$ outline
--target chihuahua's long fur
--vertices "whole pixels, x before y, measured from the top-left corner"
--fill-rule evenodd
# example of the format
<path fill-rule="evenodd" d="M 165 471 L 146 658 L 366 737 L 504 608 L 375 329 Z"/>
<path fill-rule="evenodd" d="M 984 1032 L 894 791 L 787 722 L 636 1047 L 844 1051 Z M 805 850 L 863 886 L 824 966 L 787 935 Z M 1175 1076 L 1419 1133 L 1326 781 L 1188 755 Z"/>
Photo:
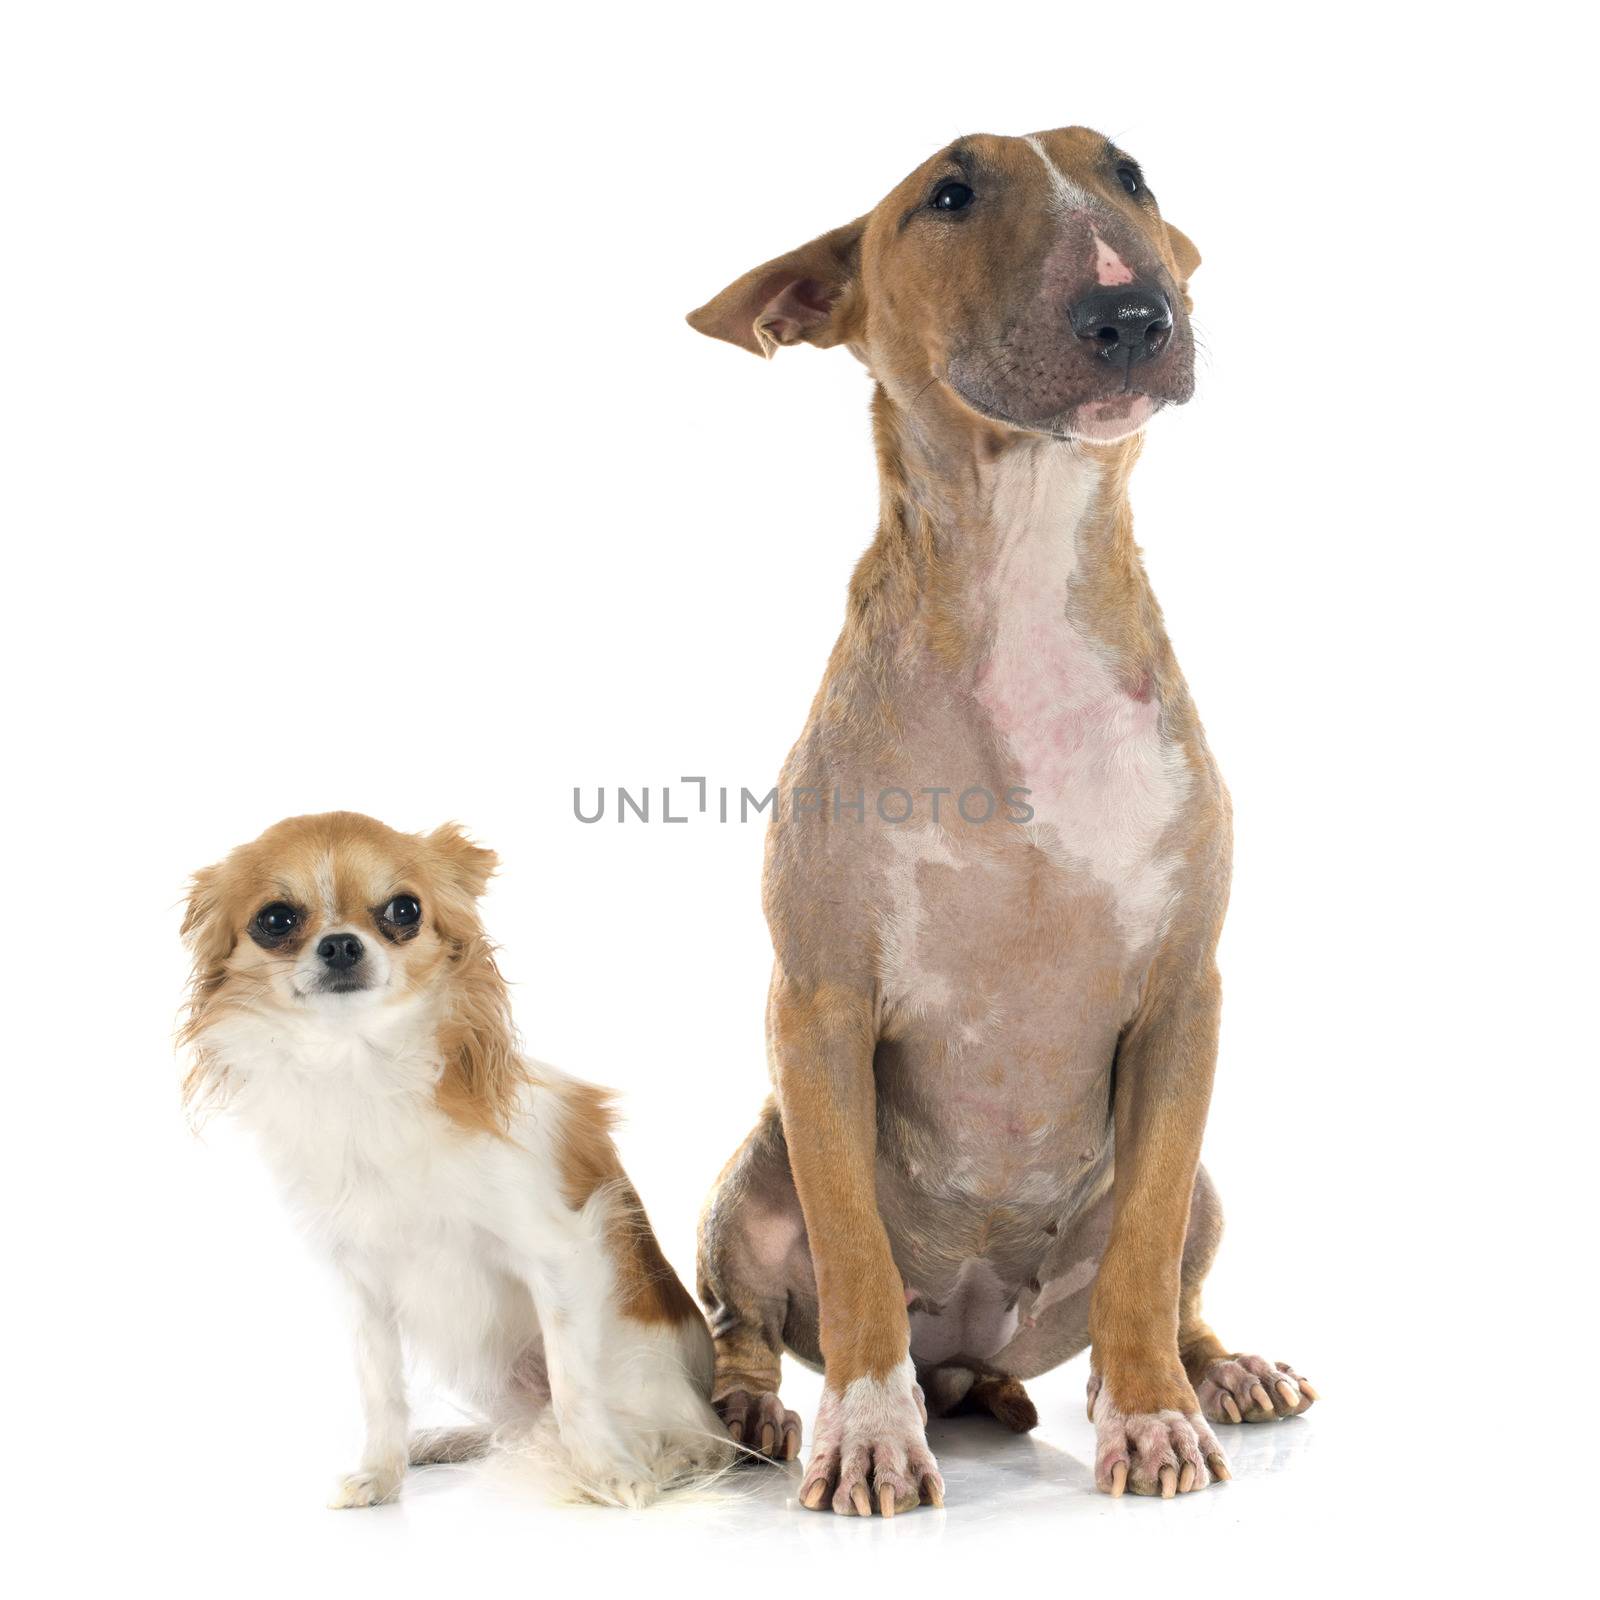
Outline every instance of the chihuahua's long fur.
<path fill-rule="evenodd" d="M 184 1093 L 196 1114 L 222 1108 L 252 1130 L 294 1210 L 345 1280 L 353 1310 L 367 1441 L 360 1465 L 337 1484 L 335 1507 L 373 1506 L 394 1496 L 409 1466 L 476 1458 L 497 1440 L 522 1452 L 548 1487 L 586 1499 L 637 1506 L 677 1483 L 705 1479 L 734 1449 L 709 1402 L 713 1348 L 703 1318 L 662 1254 L 613 1146 L 607 1095 L 520 1054 L 506 991 L 476 909 L 497 858 L 448 825 L 425 836 L 399 833 L 365 816 L 342 812 L 288 819 L 193 878 L 182 932 L 195 960 L 182 1040 L 190 1059 Z M 404 1362 L 408 1347 L 483 1420 L 446 1434 L 410 1432 Z"/>

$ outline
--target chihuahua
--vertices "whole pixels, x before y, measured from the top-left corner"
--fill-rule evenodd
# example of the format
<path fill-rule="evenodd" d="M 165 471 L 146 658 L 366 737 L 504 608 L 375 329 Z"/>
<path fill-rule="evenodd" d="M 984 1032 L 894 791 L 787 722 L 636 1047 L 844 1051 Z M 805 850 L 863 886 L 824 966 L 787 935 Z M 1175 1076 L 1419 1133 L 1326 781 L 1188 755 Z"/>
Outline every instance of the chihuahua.
<path fill-rule="evenodd" d="M 554 1488 L 602 1503 L 642 1506 L 664 1488 L 708 1478 L 736 1449 L 709 1403 L 713 1347 L 703 1318 L 663 1255 L 613 1146 L 608 1096 L 520 1054 L 507 993 L 476 910 L 497 858 L 448 825 L 424 836 L 397 832 L 368 817 L 342 812 L 287 819 L 194 877 L 181 930 L 195 960 L 182 1041 L 191 1055 L 184 1095 L 197 1114 L 222 1105 L 255 1134 L 289 1201 L 344 1279 L 353 1308 L 367 1444 L 359 1467 L 340 1481 L 331 1504 L 340 1508 L 376 1505 L 396 1495 L 407 1467 L 475 1459 L 497 1443 L 521 1448 Z M 477 1427 L 410 1433 L 403 1359 L 408 1346 L 483 1420 Z"/>

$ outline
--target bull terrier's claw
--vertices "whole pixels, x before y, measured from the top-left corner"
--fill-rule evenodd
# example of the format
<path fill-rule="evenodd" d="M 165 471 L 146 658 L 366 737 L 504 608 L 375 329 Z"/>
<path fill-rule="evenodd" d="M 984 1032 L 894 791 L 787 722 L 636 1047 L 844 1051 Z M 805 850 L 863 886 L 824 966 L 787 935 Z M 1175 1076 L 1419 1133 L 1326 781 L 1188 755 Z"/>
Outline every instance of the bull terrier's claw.
<path fill-rule="evenodd" d="M 731 1438 L 752 1452 L 777 1460 L 792 1461 L 798 1457 L 802 1436 L 801 1422 L 797 1414 L 785 1407 L 777 1394 L 769 1391 L 756 1394 L 743 1388 L 730 1391 L 714 1400 L 713 1405 L 727 1427 Z"/>
<path fill-rule="evenodd" d="M 943 1484 L 936 1463 L 925 1442 L 923 1396 L 909 1376 L 909 1363 L 880 1379 L 865 1377 L 853 1381 L 842 1393 L 826 1388 L 818 1414 L 813 1451 L 799 1493 L 801 1505 L 810 1510 L 831 1509 L 840 1515 L 892 1516 L 924 1504 L 943 1506 Z"/>
<path fill-rule="evenodd" d="M 1127 1492 L 1169 1499 L 1205 1488 L 1214 1479 L 1225 1480 L 1232 1476 L 1220 1447 L 1200 1413 L 1171 1410 L 1126 1414 L 1115 1404 L 1109 1391 L 1097 1374 L 1090 1382 L 1090 1411 L 1096 1430 L 1096 1486 L 1116 1498 Z"/>
<path fill-rule="evenodd" d="M 1261 1422 L 1304 1414 L 1318 1398 L 1317 1391 L 1285 1362 L 1273 1363 L 1255 1355 L 1240 1355 L 1209 1363 L 1195 1388 L 1202 1412 L 1211 1421 L 1220 1423 Z"/>

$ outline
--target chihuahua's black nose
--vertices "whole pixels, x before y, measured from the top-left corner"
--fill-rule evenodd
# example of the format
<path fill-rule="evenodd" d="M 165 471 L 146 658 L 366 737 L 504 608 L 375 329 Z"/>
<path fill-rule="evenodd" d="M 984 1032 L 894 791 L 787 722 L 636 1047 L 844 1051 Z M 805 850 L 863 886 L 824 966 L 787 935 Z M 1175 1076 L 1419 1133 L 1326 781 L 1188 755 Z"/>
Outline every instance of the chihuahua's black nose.
<path fill-rule="evenodd" d="M 364 948 L 360 939 L 349 932 L 324 937 L 317 946 L 318 956 L 331 971 L 344 971 L 354 966 L 363 958 Z"/>
<path fill-rule="evenodd" d="M 1073 305 L 1069 314 L 1074 333 L 1095 345 L 1110 360 L 1120 366 L 1151 359 L 1165 347 L 1173 330 L 1170 304 L 1160 291 L 1131 286 L 1092 293 Z"/>

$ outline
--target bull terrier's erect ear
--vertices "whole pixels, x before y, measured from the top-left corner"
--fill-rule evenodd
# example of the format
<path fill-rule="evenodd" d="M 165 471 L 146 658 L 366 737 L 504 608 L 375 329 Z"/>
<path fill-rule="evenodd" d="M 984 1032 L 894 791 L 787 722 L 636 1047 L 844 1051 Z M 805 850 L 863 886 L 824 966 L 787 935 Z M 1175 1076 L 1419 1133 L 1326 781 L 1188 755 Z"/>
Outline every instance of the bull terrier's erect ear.
<path fill-rule="evenodd" d="M 805 342 L 824 348 L 846 339 L 858 299 L 858 280 L 861 237 L 866 219 L 861 217 L 743 275 L 686 319 L 695 330 L 769 358 L 779 346 Z"/>
<path fill-rule="evenodd" d="M 1168 222 L 1165 226 L 1170 247 L 1177 265 L 1180 282 L 1186 282 L 1202 262 L 1198 249 L 1184 233 Z"/>

